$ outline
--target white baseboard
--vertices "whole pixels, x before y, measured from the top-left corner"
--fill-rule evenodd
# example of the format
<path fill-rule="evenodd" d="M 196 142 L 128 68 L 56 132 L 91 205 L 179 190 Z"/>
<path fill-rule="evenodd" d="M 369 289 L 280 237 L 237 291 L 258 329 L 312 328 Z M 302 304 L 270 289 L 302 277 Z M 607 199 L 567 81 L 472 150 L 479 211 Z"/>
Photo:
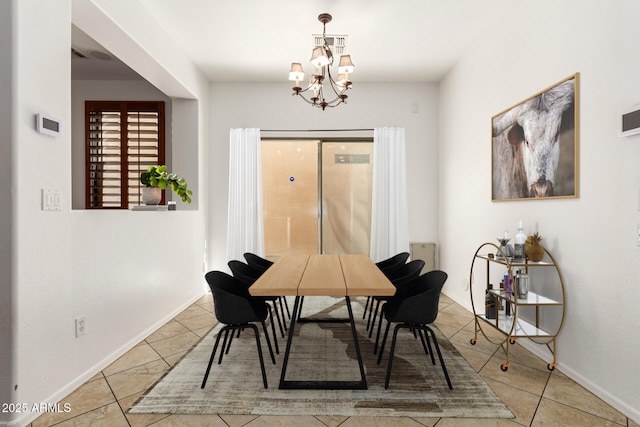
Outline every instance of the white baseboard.
<path fill-rule="evenodd" d="M 640 425 L 640 408 L 635 408 L 621 401 L 592 382 L 590 380 L 560 361 L 557 361 L 559 366 L 555 367 L 568 377 L 595 395 L 609 405 L 629 418 Z M 552 362 L 552 356 L 546 347 L 525 339 L 520 339 L 517 343 L 548 363 Z M 461 301 L 454 297 L 446 295 L 451 299 L 472 313 L 469 300 Z"/>
<path fill-rule="evenodd" d="M 203 294 L 195 296 L 159 320 L 150 327 L 143 331 L 110 354 L 73 380 L 64 387 L 43 401 L 43 402 L 54 404 L 59 402 L 96 375 L 153 333 L 191 305 L 199 299 L 205 294 L 203 289 Z M 43 413 L 25 413 L 21 418 L 7 422 L 0 422 L 0 426 L 5 427 L 15 427 L 26 426 L 37 418 Z"/>
<path fill-rule="evenodd" d="M 621 401 L 578 372 L 574 370 L 569 366 L 558 361 L 557 369 L 574 381 L 615 409 L 635 422 L 640 424 L 640 409 L 631 406 Z M 537 356 L 549 363 L 552 362 L 552 356 L 546 347 L 525 339 L 522 339 L 517 342 Z"/>

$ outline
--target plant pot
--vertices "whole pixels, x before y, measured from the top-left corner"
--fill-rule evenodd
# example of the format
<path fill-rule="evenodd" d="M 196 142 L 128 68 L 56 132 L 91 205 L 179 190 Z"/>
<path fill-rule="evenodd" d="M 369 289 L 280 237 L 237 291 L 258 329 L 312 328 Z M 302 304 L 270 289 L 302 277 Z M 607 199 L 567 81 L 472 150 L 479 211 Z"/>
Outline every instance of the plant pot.
<path fill-rule="evenodd" d="M 536 243 L 525 243 L 525 252 L 528 259 L 534 262 L 540 262 L 544 257 L 545 252 L 543 247 Z"/>
<path fill-rule="evenodd" d="M 157 205 L 161 202 L 162 196 L 162 190 L 157 187 L 142 187 L 142 193 L 141 191 L 142 200 L 145 205 Z"/>

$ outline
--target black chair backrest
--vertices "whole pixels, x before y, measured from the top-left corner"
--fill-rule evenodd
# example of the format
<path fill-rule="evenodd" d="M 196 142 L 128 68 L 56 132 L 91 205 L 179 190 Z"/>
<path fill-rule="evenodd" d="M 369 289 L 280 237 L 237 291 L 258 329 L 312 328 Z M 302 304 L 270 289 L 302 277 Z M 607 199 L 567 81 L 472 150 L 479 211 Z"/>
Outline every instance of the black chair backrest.
<path fill-rule="evenodd" d="M 402 296 L 407 295 L 413 285 L 413 281 L 420 276 L 422 270 L 425 264 L 424 260 L 413 260 L 397 269 L 393 269 L 387 276 L 392 283 L 396 288 L 396 292 L 394 296 Z"/>
<path fill-rule="evenodd" d="M 247 264 L 254 268 L 258 269 L 264 272 L 267 269 L 273 264 L 273 262 L 257 255 L 249 252 L 243 254 Z"/>
<path fill-rule="evenodd" d="M 259 278 L 262 273 L 261 271 L 255 269 L 241 261 L 237 260 L 228 261 L 228 265 L 234 277 L 244 284 L 245 284 L 247 288 L 255 282 Z"/>
<path fill-rule="evenodd" d="M 228 324 L 240 324 L 263 320 L 257 315 L 252 303 L 248 297 L 244 295 L 245 291 L 236 278 L 220 271 L 210 271 L 204 276 L 212 292 L 214 303 L 214 309 L 216 317 L 221 323 Z"/>
<path fill-rule="evenodd" d="M 441 290 L 445 283 L 448 276 L 445 272 L 438 270 L 433 270 L 415 279 L 409 286 L 414 291 L 413 295 L 401 298 L 398 307 L 391 316 L 391 321 L 401 322 L 413 324 L 429 324 L 435 321 L 437 317 L 439 300 Z"/>
<path fill-rule="evenodd" d="M 382 271 L 392 283 L 396 284 L 394 281 L 402 279 L 404 282 L 408 279 L 412 279 L 419 276 L 426 262 L 422 260 L 413 260 L 407 263 Z"/>
<path fill-rule="evenodd" d="M 380 261 L 375 264 L 382 270 L 399 265 L 406 263 L 406 262 L 410 255 L 408 252 L 403 252 L 395 255 L 385 260 Z"/>

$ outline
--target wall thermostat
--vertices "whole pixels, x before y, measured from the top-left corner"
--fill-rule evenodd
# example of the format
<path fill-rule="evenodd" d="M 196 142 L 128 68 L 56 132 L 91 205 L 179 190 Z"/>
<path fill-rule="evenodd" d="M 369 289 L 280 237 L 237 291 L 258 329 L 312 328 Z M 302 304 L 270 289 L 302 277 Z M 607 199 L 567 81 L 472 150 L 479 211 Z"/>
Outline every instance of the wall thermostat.
<path fill-rule="evenodd" d="M 61 131 L 61 126 L 60 121 L 56 119 L 46 115 L 38 113 L 36 116 L 36 130 L 40 133 L 56 137 L 60 135 Z"/>
<path fill-rule="evenodd" d="M 640 105 L 636 105 L 627 111 L 622 113 L 621 118 L 621 129 L 620 136 L 628 136 L 640 133 Z"/>

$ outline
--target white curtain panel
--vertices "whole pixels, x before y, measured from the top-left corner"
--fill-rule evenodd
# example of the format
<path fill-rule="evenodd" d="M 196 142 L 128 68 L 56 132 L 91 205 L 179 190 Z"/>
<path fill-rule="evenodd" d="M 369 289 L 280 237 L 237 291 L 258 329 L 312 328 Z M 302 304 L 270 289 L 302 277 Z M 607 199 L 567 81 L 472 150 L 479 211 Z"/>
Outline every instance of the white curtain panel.
<path fill-rule="evenodd" d="M 374 133 L 373 182 L 370 257 L 375 262 L 381 261 L 401 252 L 409 252 L 408 213 L 406 166 L 405 135 L 404 128 L 375 128 Z"/>
<path fill-rule="evenodd" d="M 264 238 L 262 204 L 261 154 L 260 147 L 260 128 L 248 128 L 246 129 L 230 129 L 229 189 L 228 208 L 227 243 L 227 260 L 242 260 L 244 252 L 250 252 L 264 256 Z"/>

